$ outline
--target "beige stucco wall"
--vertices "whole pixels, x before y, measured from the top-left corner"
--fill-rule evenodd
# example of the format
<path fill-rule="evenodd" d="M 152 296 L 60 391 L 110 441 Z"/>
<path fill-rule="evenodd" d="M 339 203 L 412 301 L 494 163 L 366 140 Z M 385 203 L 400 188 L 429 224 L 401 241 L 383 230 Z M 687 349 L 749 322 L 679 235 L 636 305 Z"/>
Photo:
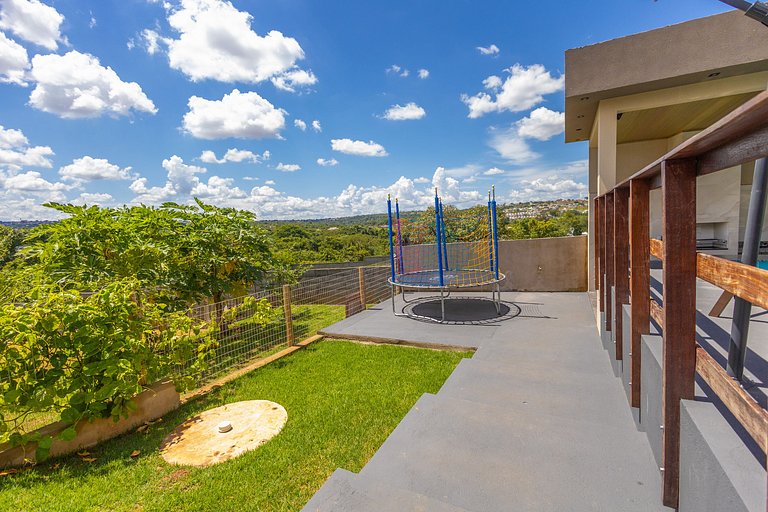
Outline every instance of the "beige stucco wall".
<path fill-rule="evenodd" d="M 499 243 L 499 268 L 507 277 L 500 288 L 505 291 L 587 291 L 587 236 L 565 237 L 522 240 L 504 240 Z"/>

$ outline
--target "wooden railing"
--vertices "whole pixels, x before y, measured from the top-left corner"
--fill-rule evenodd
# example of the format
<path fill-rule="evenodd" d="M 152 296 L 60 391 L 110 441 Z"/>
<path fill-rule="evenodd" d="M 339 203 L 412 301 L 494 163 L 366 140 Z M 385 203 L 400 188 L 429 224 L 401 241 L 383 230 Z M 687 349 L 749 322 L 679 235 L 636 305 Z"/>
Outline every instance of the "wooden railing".
<path fill-rule="evenodd" d="M 622 360 L 626 345 L 632 355 L 630 400 L 633 407 L 639 407 L 641 396 L 641 336 L 650 332 L 651 317 L 660 326 L 664 343 L 662 397 L 663 427 L 662 451 L 663 463 L 663 503 L 677 508 L 679 485 L 680 399 L 694 399 L 694 382 L 697 371 L 763 450 L 768 453 L 768 414 L 696 341 L 696 276 L 758 306 L 768 309 L 768 271 L 696 252 L 696 181 L 698 177 L 768 156 L 768 91 L 758 95 L 717 122 L 595 199 L 595 269 L 596 287 L 600 294 L 600 311 L 605 313 L 606 328 L 610 330 L 615 321 L 615 357 Z M 662 240 L 650 239 L 650 189 L 662 189 Z M 650 298 L 650 255 L 663 261 L 663 307 Z M 623 340 L 621 306 L 631 303 L 631 338 Z"/>

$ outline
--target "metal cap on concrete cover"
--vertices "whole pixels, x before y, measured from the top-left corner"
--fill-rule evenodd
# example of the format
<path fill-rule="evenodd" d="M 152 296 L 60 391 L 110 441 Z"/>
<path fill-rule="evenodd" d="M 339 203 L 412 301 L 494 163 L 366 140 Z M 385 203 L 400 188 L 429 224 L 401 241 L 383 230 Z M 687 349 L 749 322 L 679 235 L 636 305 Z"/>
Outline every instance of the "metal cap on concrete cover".
<path fill-rule="evenodd" d="M 239 456 L 264 444 L 279 433 L 287 421 L 287 412 L 281 405 L 267 400 L 252 400 L 232 403 L 206 411 L 188 419 L 173 430 L 163 441 L 160 448 L 160 454 L 167 463 L 202 467 L 219 463 Z"/>

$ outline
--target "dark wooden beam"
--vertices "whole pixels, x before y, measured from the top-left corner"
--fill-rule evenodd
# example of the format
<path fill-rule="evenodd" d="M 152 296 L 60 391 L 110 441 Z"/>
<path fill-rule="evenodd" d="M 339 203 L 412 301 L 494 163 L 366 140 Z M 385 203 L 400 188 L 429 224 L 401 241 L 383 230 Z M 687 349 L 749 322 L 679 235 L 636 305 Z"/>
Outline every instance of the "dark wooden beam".
<path fill-rule="evenodd" d="M 696 159 L 666 161 L 662 162 L 663 228 L 663 300 L 663 364 L 662 401 L 664 424 L 662 453 L 664 466 L 663 483 L 663 504 L 673 508 L 678 506 L 679 485 L 680 399 L 694 399 L 694 385 L 696 358 L 695 335 L 696 307 Z"/>
<path fill-rule="evenodd" d="M 599 199 L 599 204 L 600 204 L 597 230 L 599 234 L 597 240 L 599 245 L 598 249 L 599 253 L 599 305 L 601 313 L 605 311 L 605 302 L 604 298 L 605 288 L 605 210 L 605 196 L 601 196 Z"/>
<path fill-rule="evenodd" d="M 600 248 L 600 231 L 599 227 L 600 223 L 599 220 L 601 215 L 600 210 L 600 204 L 601 202 L 599 197 L 595 197 L 593 203 L 593 259 L 595 284 L 594 284 L 596 292 L 599 292 L 600 288 L 600 257 L 601 253 Z M 600 309 L 602 312 L 602 305 L 600 305 Z"/>
<path fill-rule="evenodd" d="M 641 375 L 641 335 L 650 333 L 650 251 L 649 242 L 650 220 L 649 185 L 647 180 L 632 180 L 630 184 L 630 250 L 631 272 L 630 288 L 631 304 L 631 340 L 630 344 L 631 362 L 631 407 L 640 407 Z"/>
<path fill-rule="evenodd" d="M 616 360 L 623 360 L 623 305 L 629 303 L 629 188 L 614 189 L 614 238 L 616 242 L 614 246 L 614 275 L 615 297 L 613 307 L 615 318 L 615 354 Z"/>
<path fill-rule="evenodd" d="M 606 306 L 605 310 L 606 326 L 606 331 L 611 331 L 614 312 L 611 301 L 612 293 L 612 289 L 614 285 L 614 250 L 615 244 L 613 224 L 614 224 L 614 200 L 612 192 L 605 195 L 605 227 L 604 231 L 605 235 L 605 283 L 604 298 Z"/>
<path fill-rule="evenodd" d="M 748 134 L 698 156 L 697 174 L 702 175 L 708 174 L 756 160 L 765 157 L 768 150 L 768 125 L 756 131 Z"/>

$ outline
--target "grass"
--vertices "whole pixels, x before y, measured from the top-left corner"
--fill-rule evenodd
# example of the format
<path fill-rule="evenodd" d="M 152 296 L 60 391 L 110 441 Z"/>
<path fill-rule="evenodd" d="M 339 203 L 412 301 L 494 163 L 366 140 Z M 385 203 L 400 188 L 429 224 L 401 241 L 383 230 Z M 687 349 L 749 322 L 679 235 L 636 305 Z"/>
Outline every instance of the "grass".
<path fill-rule="evenodd" d="M 299 510 L 337 467 L 359 471 L 419 397 L 426 392 L 436 392 L 461 359 L 470 353 L 444 352 L 385 345 L 364 345 L 341 341 L 325 340 L 251 373 L 171 413 L 143 433 L 133 433 L 107 442 L 90 450 L 95 462 L 87 463 L 76 457 L 58 459 L 0 479 L 0 510 L 51 511 L 83 510 L 116 511 L 186 511 Z M 282 404 L 288 412 L 288 421 L 282 432 L 267 444 L 234 460 L 207 468 L 177 467 L 164 462 L 157 452 L 163 437 L 186 418 L 207 409 L 232 402 L 250 399 L 268 399 Z M 130 452 L 140 450 L 141 454 L 132 460 Z"/>

